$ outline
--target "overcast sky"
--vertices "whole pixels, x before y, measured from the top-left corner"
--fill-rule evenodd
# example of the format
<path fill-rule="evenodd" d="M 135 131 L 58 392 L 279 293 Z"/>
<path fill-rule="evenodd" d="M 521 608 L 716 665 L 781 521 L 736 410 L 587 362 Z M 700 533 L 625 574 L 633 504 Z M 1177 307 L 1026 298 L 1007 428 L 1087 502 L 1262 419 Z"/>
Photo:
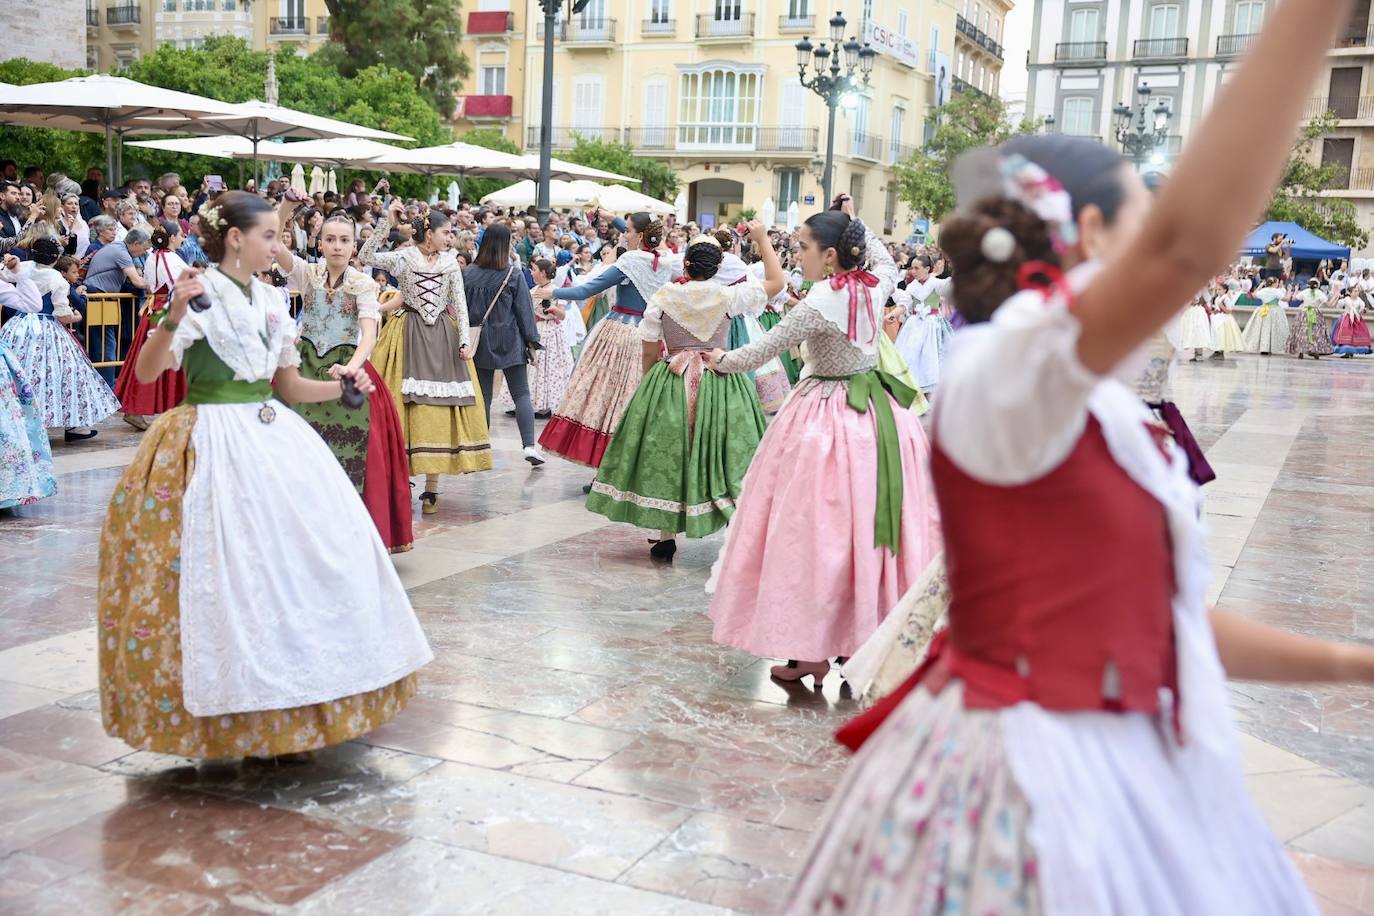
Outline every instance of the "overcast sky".
<path fill-rule="evenodd" d="M 1001 90 L 1003 94 L 1024 92 L 1027 85 L 1027 77 L 1025 65 L 1026 55 L 1029 47 L 1034 0 L 1017 0 L 1016 5 L 1007 18 L 1003 31 L 1004 53 L 1004 64 L 1001 81 Z"/>

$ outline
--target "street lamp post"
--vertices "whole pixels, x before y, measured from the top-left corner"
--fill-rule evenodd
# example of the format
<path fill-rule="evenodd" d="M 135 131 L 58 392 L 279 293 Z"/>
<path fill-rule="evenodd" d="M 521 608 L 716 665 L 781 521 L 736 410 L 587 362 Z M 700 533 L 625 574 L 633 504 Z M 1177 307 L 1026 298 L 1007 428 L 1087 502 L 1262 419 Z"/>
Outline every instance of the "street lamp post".
<path fill-rule="evenodd" d="M 1161 99 L 1153 109 L 1149 108 L 1151 89 L 1147 83 L 1143 83 L 1136 89 L 1138 100 L 1134 107 L 1119 103 L 1113 110 L 1117 139 L 1125 155 L 1134 162 L 1139 169 L 1156 154 L 1157 150 L 1166 142 L 1168 135 L 1168 124 L 1171 114 L 1167 103 Z"/>
<path fill-rule="evenodd" d="M 540 131 L 540 161 L 537 191 L 537 217 L 540 227 L 546 225 L 550 214 L 551 162 L 552 154 L 552 124 L 553 101 L 552 94 L 554 54 L 554 32 L 561 0 L 539 0 L 544 16 L 544 47 Z"/>
<path fill-rule="evenodd" d="M 870 83 L 876 53 L 868 43 L 861 43 L 852 36 L 842 43 L 847 22 L 842 14 L 837 13 L 829 22 L 831 48 L 824 41 L 814 47 L 807 36 L 795 45 L 801 84 L 824 99 L 828 110 L 828 131 L 823 183 L 823 194 L 827 204 L 832 198 L 834 146 L 836 111 L 845 95 L 867 88 Z M 808 79 L 807 72 L 808 63 L 814 67 L 814 74 Z M 840 58 L 841 49 L 844 55 L 843 65 Z"/>

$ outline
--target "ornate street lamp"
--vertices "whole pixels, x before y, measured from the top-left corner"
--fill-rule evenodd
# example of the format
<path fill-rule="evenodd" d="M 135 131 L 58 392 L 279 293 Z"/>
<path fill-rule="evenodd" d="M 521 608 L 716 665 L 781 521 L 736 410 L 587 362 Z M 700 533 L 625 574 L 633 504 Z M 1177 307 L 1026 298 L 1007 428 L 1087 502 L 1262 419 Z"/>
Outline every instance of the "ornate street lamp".
<path fill-rule="evenodd" d="M 1134 108 L 1120 103 L 1113 110 L 1117 139 L 1125 155 L 1134 162 L 1139 168 L 1153 159 L 1160 147 L 1166 143 L 1168 136 L 1168 124 L 1171 114 L 1167 103 L 1161 99 L 1153 109 L 1149 107 L 1151 90 L 1147 83 L 1142 83 L 1137 90 L 1138 100 Z"/>
<path fill-rule="evenodd" d="M 828 112 L 827 148 L 822 181 L 825 204 L 832 200 L 833 168 L 836 111 L 845 96 L 862 91 L 870 85 L 876 51 L 867 43 L 861 43 L 852 36 L 844 42 L 844 33 L 848 21 L 838 12 L 829 22 L 829 48 L 825 41 L 814 47 L 807 36 L 795 45 L 801 84 L 824 99 Z M 813 75 L 808 78 L 807 71 L 809 63 L 813 68 Z"/>

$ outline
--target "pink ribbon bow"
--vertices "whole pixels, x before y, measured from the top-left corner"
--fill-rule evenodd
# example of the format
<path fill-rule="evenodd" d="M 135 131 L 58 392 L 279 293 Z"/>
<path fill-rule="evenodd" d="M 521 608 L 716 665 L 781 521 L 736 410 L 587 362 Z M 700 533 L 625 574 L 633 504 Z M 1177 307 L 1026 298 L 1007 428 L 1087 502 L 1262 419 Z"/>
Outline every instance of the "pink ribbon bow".
<path fill-rule="evenodd" d="M 711 351 L 687 349 L 671 354 L 668 361 L 669 370 L 684 379 L 689 415 L 689 430 L 694 428 L 699 391 L 706 367 L 707 360 Z"/>
<path fill-rule="evenodd" d="M 875 316 L 870 290 L 878 285 L 879 280 L 877 276 L 863 269 L 857 269 L 833 275 L 830 279 L 831 288 L 838 291 L 847 287 L 849 296 L 849 313 L 848 338 L 858 342 L 857 333 L 858 299 L 859 292 L 862 288 L 867 313 L 870 323 L 876 329 L 878 325 Z"/>

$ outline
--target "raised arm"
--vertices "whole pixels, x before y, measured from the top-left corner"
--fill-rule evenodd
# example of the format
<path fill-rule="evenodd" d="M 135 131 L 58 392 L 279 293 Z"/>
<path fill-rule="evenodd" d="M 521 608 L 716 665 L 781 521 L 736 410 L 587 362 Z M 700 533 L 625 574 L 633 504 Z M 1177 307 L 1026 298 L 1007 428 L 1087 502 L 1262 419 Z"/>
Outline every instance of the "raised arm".
<path fill-rule="evenodd" d="M 625 278 L 623 273 L 616 267 L 612 265 L 590 280 L 570 287 L 552 289 L 550 293 L 551 298 L 564 300 L 581 301 L 603 292 L 621 283 Z"/>
<path fill-rule="evenodd" d="M 396 200 L 388 211 L 388 218 L 385 225 L 374 230 L 371 236 L 359 252 L 359 262 L 367 266 L 383 269 L 399 280 L 400 275 L 406 271 L 406 260 L 397 252 L 381 252 L 381 247 L 390 234 L 390 229 L 394 227 L 399 219 L 398 212 L 403 212 L 403 206 L 398 208 L 399 200 Z"/>
<path fill-rule="evenodd" d="M 743 347 L 731 351 L 717 358 L 713 366 L 717 371 L 729 373 L 754 370 L 783 352 L 802 343 L 809 337 L 825 329 L 830 324 L 819 311 L 803 302 L 788 313 L 779 324 L 758 340 Z"/>
<path fill-rule="evenodd" d="M 1259 36 L 1236 73 L 1219 92 L 1205 119 L 1201 121 L 1139 232 L 1119 256 L 1108 262 L 1074 307 L 1082 328 L 1077 347 L 1080 362 L 1093 373 L 1106 374 L 1166 322 L 1175 310 L 1230 261 L 1270 195 L 1289 156 L 1294 130 L 1340 25 L 1347 20 L 1351 0 L 1282 0 L 1267 19 Z M 1270 130 L 1258 134 L 1251 129 L 1255 111 L 1263 111 Z"/>
<path fill-rule="evenodd" d="M 304 203 L 298 203 L 294 206 L 288 206 L 288 202 L 284 199 L 276 206 L 279 220 L 279 239 L 283 240 L 278 247 L 276 262 L 286 274 L 291 274 L 296 260 L 288 245 L 283 241 L 291 236 L 293 229 L 292 223 L 297 212 Z"/>

